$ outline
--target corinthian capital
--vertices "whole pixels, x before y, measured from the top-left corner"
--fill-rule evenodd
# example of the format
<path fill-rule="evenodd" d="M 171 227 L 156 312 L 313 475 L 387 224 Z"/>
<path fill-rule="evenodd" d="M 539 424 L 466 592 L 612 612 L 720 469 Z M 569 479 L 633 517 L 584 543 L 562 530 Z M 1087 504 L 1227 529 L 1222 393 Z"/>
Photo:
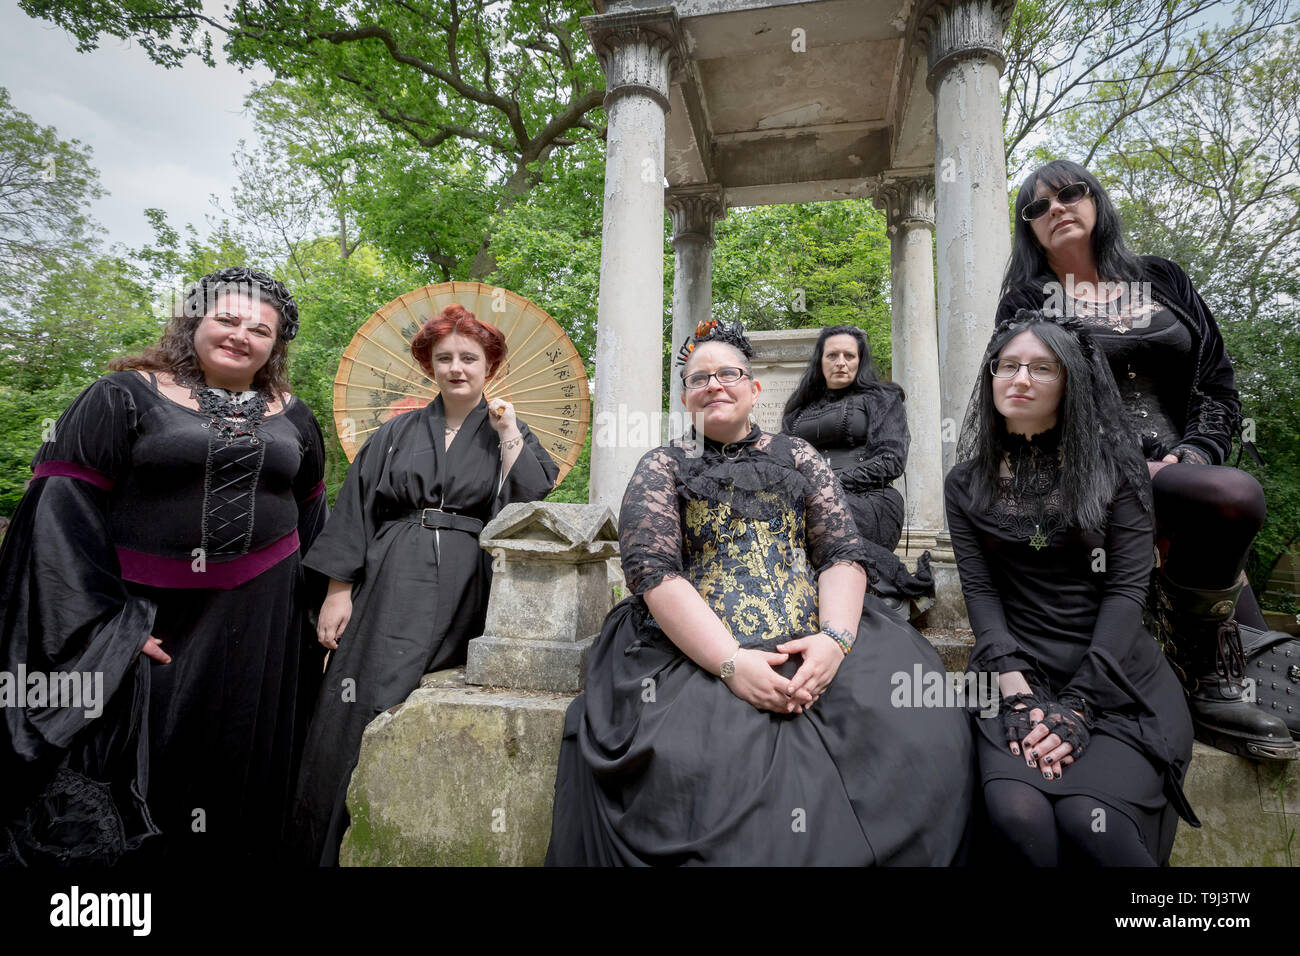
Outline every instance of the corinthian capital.
<path fill-rule="evenodd" d="M 631 94 L 642 94 L 654 99 L 667 112 L 669 108 L 668 92 L 674 74 L 686 60 L 684 39 L 675 8 L 665 7 L 641 12 L 608 14 L 585 17 L 581 20 L 605 73 L 607 90 L 604 102 L 606 110 L 620 97 Z"/>

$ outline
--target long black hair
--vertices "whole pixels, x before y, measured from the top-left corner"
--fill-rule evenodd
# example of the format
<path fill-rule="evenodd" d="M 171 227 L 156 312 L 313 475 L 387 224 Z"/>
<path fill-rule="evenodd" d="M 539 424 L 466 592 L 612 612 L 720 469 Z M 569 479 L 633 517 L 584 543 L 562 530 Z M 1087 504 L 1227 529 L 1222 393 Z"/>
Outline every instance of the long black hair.
<path fill-rule="evenodd" d="M 799 412 L 825 395 L 829 389 L 821 366 L 826 344 L 830 337 L 837 335 L 851 335 L 858 343 L 859 361 L 855 381 L 848 387 L 855 391 L 863 391 L 869 388 L 883 388 L 897 390 L 900 400 L 905 398 L 902 388 L 895 383 L 882 381 L 875 367 L 869 343 L 863 330 L 853 325 L 836 325 L 822 329 L 819 335 L 809 363 L 784 406 L 782 417 L 782 430 L 789 432 Z"/>
<path fill-rule="evenodd" d="M 1062 460 L 1060 490 L 1062 513 L 1067 522 L 1090 532 L 1104 529 L 1111 504 L 1122 480 L 1128 478 L 1148 512 L 1151 506 L 1149 472 L 1129 429 L 1113 376 L 1102 351 L 1082 321 L 1023 308 L 998 325 L 986 349 L 970 401 L 958 446 L 958 461 L 972 461 L 971 496 L 976 508 L 989 509 L 995 500 L 1007 434 L 1005 418 L 994 405 L 990 360 L 996 358 L 1011 339 L 1028 330 L 1061 361 L 1065 385 L 1057 415 Z"/>
<path fill-rule="evenodd" d="M 1031 172 L 1021 186 L 1015 202 L 1013 242 L 1011 254 L 1002 285 L 1002 295 L 1026 285 L 1037 285 L 1043 277 L 1053 275 L 1045 254 L 1034 234 L 1032 224 L 1021 217 L 1025 205 L 1034 200 L 1040 182 L 1054 191 L 1074 182 L 1086 182 L 1096 209 L 1096 220 L 1091 237 L 1093 252 L 1100 278 L 1113 281 L 1135 281 L 1141 276 L 1141 267 L 1137 258 L 1124 244 L 1119 216 L 1111 199 L 1097 178 L 1080 165 L 1068 160 L 1053 160 Z"/>

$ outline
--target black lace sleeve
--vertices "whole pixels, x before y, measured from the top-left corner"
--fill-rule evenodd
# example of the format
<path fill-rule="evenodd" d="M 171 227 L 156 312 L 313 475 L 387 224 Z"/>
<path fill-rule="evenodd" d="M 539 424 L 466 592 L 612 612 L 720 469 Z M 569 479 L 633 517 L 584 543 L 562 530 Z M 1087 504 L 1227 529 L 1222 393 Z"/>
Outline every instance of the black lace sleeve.
<path fill-rule="evenodd" d="M 809 561 L 819 574 L 835 563 L 844 562 L 859 563 L 866 572 L 867 555 L 846 502 L 842 486 L 830 467 L 809 443 L 800 438 L 790 438 L 795 466 L 813 488 L 805 498 L 806 521 Z"/>
<path fill-rule="evenodd" d="M 626 489 L 619 516 L 619 537 L 622 568 L 629 590 L 636 595 L 643 595 L 669 577 L 681 577 L 683 570 L 680 513 L 677 490 L 678 465 L 668 448 L 662 447 L 647 452 L 640 460 Z"/>

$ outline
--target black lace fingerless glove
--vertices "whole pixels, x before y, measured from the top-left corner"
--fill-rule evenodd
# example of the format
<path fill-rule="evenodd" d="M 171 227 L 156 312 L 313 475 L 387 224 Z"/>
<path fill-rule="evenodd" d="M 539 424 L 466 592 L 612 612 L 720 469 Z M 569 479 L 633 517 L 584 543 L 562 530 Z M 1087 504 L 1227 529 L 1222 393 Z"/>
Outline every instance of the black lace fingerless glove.
<path fill-rule="evenodd" d="M 1044 709 L 1043 705 L 1033 693 L 1022 693 L 1003 697 L 999 714 L 1006 740 L 1017 743 L 1025 738 L 1033 727 L 1030 717 L 1031 710 L 1035 708 Z M 1021 704 L 1026 705 L 1022 708 L 1017 709 Z"/>
<path fill-rule="evenodd" d="M 1083 755 L 1090 740 L 1090 709 L 1082 699 L 1076 696 L 1066 694 L 1059 700 L 1047 700 L 1042 705 L 1045 715 L 1043 722 L 1051 733 L 1056 734 L 1063 743 L 1069 743 L 1072 747 L 1071 756 L 1077 759 Z M 1086 716 L 1081 717 L 1076 710 L 1082 711 Z"/>

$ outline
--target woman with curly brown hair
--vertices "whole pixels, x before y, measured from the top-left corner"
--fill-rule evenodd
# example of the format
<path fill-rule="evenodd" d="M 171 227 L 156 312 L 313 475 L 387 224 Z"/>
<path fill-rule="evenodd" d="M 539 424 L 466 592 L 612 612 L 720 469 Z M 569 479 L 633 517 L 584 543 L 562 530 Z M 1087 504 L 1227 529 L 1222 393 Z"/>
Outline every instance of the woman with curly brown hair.
<path fill-rule="evenodd" d="M 377 715 L 403 701 L 418 685 L 422 674 L 465 662 L 468 640 L 483 633 L 492 563 L 477 541 L 483 525 L 508 503 L 541 499 L 552 489 L 559 472 L 553 460 L 505 399 L 485 400 L 483 386 L 507 356 L 504 335 L 455 304 L 427 322 L 411 343 L 412 355 L 439 386 L 439 395 L 424 408 L 392 418 L 371 435 L 351 466 L 330 521 L 308 557 L 306 565 L 332 579 L 319 615 L 318 639 L 332 653 L 309 734 L 296 800 L 297 839 L 303 856 L 313 864 L 334 865 L 349 820 L 344 798 L 365 726 Z"/>
<path fill-rule="evenodd" d="M 319 681 L 320 657 L 304 628 L 306 600 L 300 557 L 324 522 L 323 443 L 314 414 L 288 392 L 285 376 L 287 347 L 298 331 L 297 305 L 281 282 L 251 269 L 233 268 L 210 274 L 191 286 L 158 345 L 110 365 L 116 371 L 89 386 L 60 417 L 34 458 L 34 476 L 0 556 L 0 661 L 8 672 L 71 674 L 103 683 L 89 708 L 50 699 L 4 710 L 4 819 L 10 839 L 0 842 L 0 860 L 15 863 L 112 862 L 140 846 L 171 861 L 240 862 L 274 856 L 280 843 L 306 708 Z"/>

